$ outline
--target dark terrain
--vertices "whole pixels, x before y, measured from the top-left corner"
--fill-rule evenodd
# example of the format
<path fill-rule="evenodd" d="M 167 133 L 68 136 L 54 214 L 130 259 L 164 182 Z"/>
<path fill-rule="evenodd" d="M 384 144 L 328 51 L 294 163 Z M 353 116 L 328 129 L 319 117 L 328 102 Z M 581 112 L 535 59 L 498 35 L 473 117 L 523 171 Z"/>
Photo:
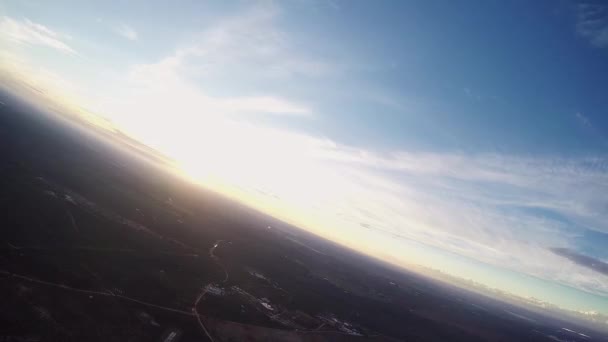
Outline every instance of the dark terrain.
<path fill-rule="evenodd" d="M 12 98 L 2 95 L 0 110 L 0 222 L 2 238 L 0 242 L 0 341 L 250 341 L 333 341 L 350 340 L 411 341 L 603 341 L 597 332 L 548 318 L 375 261 L 228 200 L 172 175 L 151 158 L 134 158 L 132 149 L 106 143 L 100 138 L 45 116 Z"/>

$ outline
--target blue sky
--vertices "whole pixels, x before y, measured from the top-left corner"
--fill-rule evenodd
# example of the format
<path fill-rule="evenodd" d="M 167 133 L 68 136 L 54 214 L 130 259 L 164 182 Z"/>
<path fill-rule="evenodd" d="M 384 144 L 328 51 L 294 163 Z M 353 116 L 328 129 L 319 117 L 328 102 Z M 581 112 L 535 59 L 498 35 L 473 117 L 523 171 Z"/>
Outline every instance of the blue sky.
<path fill-rule="evenodd" d="M 581 264 L 572 255 L 583 255 L 608 262 L 608 24 L 608 6 L 583 2 L 558 1 L 468 2 L 367 2 L 363 1 L 209 2 L 200 1 L 166 4 L 133 1 L 84 5 L 79 2 L 5 1 L 0 2 L 0 63 L 4 74 L 44 88 L 49 96 L 104 117 L 125 132 L 177 160 L 186 176 L 304 228 L 397 264 L 432 267 L 525 296 L 532 296 L 575 310 L 608 312 L 608 275 Z M 570 254 L 556 253 L 556 248 L 568 250 Z"/>

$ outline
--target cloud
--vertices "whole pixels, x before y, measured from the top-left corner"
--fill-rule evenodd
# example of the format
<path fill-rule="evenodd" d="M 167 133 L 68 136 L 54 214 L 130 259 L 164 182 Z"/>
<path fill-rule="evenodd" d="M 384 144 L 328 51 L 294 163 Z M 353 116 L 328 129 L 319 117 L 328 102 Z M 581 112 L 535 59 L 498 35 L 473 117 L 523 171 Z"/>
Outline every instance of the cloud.
<path fill-rule="evenodd" d="M 270 79 L 272 84 L 276 84 L 278 77 L 283 82 L 291 82 L 300 77 L 315 77 L 326 70 L 323 63 L 301 57 L 305 54 L 292 48 L 289 36 L 275 26 L 274 21 L 279 12 L 276 7 L 269 5 L 252 9 L 218 21 L 199 33 L 194 34 L 194 40 L 182 45 L 171 54 L 155 62 L 135 65 L 130 68 L 127 80 L 120 83 L 126 84 L 131 88 L 124 91 L 131 98 L 141 98 L 142 102 L 149 103 L 151 112 L 163 112 L 160 108 L 179 107 L 181 111 L 195 115 L 217 116 L 254 113 L 296 117 L 310 117 L 314 115 L 311 107 L 277 93 L 277 89 L 266 90 L 260 85 Z M 230 86 L 229 93 L 222 96 L 211 96 L 203 84 L 208 84 L 215 89 L 227 79 L 233 84 L 251 83 L 256 85 L 255 89 L 239 91 Z"/>
<path fill-rule="evenodd" d="M 603 48 L 608 47 L 608 5 L 599 3 L 581 3 L 576 6 L 577 23 L 576 27 L 578 34 L 589 40 L 592 45 L 599 48 Z"/>
<path fill-rule="evenodd" d="M 554 248 L 550 250 L 556 254 L 564 257 L 578 264 L 588 268 L 605 275 L 608 275 L 608 263 L 598 259 L 587 256 L 565 248 Z"/>
<path fill-rule="evenodd" d="M 399 151 L 384 155 L 366 151 L 338 148 L 322 151 L 329 158 L 358 170 L 353 182 L 366 187 L 360 192 L 362 197 L 357 207 L 349 210 L 352 222 L 363 222 L 378 230 L 390 232 L 396 236 L 417 241 L 497 266 L 574 286 L 592 292 L 608 294 L 608 279 L 586 271 L 549 253 L 546 248 L 557 246 L 568 247 L 588 229 L 608 233 L 608 202 L 603 194 L 608 190 L 608 159 L 602 157 L 566 159 L 560 158 L 509 156 L 497 154 L 473 155 L 446 153 L 422 153 Z M 361 209 L 371 212 L 373 219 L 355 214 Z M 366 180 L 375 176 L 374 184 Z"/>
<path fill-rule="evenodd" d="M 470 88 L 468 87 L 464 87 L 463 90 L 465 94 L 467 97 L 475 100 L 480 101 L 482 100 L 482 96 L 478 93 L 474 91 Z"/>
<path fill-rule="evenodd" d="M 575 117 L 580 125 L 586 132 L 591 137 L 595 139 L 603 145 L 608 147 L 608 139 L 605 134 L 600 127 L 593 126 L 593 123 L 589 117 L 581 112 L 576 112 Z"/>
<path fill-rule="evenodd" d="M 528 158 L 519 156 L 418 153 L 400 151 L 384 157 L 368 152 L 360 152 L 350 154 L 348 165 L 364 166 L 366 177 L 374 174 L 383 175 L 382 181 L 392 185 L 379 188 L 366 186 L 370 192 L 364 195 L 375 202 L 372 214 L 380 219 L 371 220 L 354 215 L 353 220 L 364 220 L 373 227 L 392 232 L 401 237 L 417 241 L 494 265 L 571 285 L 591 292 L 608 293 L 608 278 L 592 274 L 571 263 L 565 262 L 549 254 L 544 248 L 556 246 L 569 246 L 587 229 L 608 232 L 608 216 L 605 209 L 608 203 L 603 193 L 608 190 L 607 158 L 573 159 L 551 158 Z M 361 208 L 367 208 L 369 204 L 361 200 Z M 363 185 L 364 177 L 353 181 Z"/>
<path fill-rule="evenodd" d="M 179 69 L 183 67 L 178 59 L 172 58 L 167 58 L 155 64 L 133 66 L 129 74 L 129 78 L 125 82 L 130 88 L 125 90 L 126 96 L 134 103 L 146 103 L 146 108 L 149 104 L 148 116 L 155 112 L 162 116 L 163 111 L 179 109 L 183 115 L 192 115 L 215 116 L 251 114 L 251 113 L 301 117 L 312 117 L 312 110 L 306 106 L 284 98 L 282 96 L 265 94 L 255 95 L 212 96 L 199 86 L 189 81 L 182 76 Z M 140 112 L 137 107 L 129 109 Z M 142 99 L 137 102 L 133 99 Z"/>
<path fill-rule="evenodd" d="M 113 28 L 114 32 L 127 39 L 133 41 L 137 40 L 139 36 L 137 32 L 133 28 L 128 25 L 124 24 L 122 24 Z"/>
<path fill-rule="evenodd" d="M 18 20 L 5 16 L 0 19 L 0 36 L 10 41 L 20 44 L 36 46 L 42 46 L 51 48 L 67 54 L 76 54 L 76 51 L 65 42 L 66 36 L 60 34 L 50 29 L 43 25 L 33 22 L 28 19 Z"/>
<path fill-rule="evenodd" d="M 219 76 L 233 75 L 240 78 L 248 77 L 258 80 L 272 78 L 315 77 L 322 76 L 333 70 L 326 62 L 310 57 L 309 52 L 293 43 L 292 37 L 277 26 L 275 22 L 281 11 L 276 6 L 267 5 L 247 10 L 242 13 L 221 19 L 200 32 L 194 34 L 192 39 L 175 50 L 173 54 L 154 64 L 166 67 L 172 67 L 174 72 L 208 78 Z"/>
<path fill-rule="evenodd" d="M 225 100 L 218 100 L 218 105 L 231 112 L 254 112 L 261 113 L 282 114 L 300 116 L 306 116 L 311 114 L 310 109 L 281 98 L 272 96 L 256 96 L 254 97 L 238 97 Z"/>
<path fill-rule="evenodd" d="M 578 112 L 574 115 L 584 127 L 591 127 L 591 123 L 588 117 L 579 112 Z"/>

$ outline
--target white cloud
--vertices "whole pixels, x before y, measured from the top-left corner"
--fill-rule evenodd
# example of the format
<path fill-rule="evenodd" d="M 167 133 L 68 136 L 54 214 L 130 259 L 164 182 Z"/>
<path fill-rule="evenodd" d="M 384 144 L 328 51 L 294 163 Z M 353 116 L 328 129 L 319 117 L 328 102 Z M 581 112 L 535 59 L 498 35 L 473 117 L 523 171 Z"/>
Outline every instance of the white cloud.
<path fill-rule="evenodd" d="M 135 30 L 130 26 L 125 24 L 121 24 L 113 28 L 114 32 L 127 39 L 133 41 L 137 40 L 139 36 L 136 30 Z"/>
<path fill-rule="evenodd" d="M 48 47 L 69 54 L 76 54 L 76 51 L 65 42 L 68 37 L 60 34 L 50 29 L 43 25 L 33 22 L 28 19 L 18 20 L 5 16 L 0 19 L 0 36 L 12 42 L 20 44 Z"/>

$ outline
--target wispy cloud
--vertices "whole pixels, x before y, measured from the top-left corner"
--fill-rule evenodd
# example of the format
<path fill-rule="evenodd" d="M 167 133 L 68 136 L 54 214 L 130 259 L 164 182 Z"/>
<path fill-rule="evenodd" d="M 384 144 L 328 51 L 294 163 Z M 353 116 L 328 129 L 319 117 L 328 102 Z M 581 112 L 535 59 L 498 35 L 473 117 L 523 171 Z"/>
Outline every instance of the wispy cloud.
<path fill-rule="evenodd" d="M 171 66 L 177 71 L 185 71 L 196 76 L 212 77 L 218 74 L 225 75 L 229 74 L 241 77 L 265 78 L 276 77 L 314 77 L 324 75 L 333 69 L 326 62 L 310 57 L 308 51 L 300 49 L 292 43 L 292 38 L 275 24 L 280 11 L 276 6 L 266 5 L 247 10 L 239 14 L 222 19 L 196 34 L 192 40 L 180 46 L 175 52 L 158 63 L 166 67 Z"/>
<path fill-rule="evenodd" d="M 183 67 L 178 59 L 168 58 L 156 64 L 146 65 L 139 65 L 132 68 L 128 78 L 125 82 L 133 86 L 125 91 L 131 102 L 135 99 L 141 99 L 144 107 L 149 107 L 148 115 L 155 113 L 161 115 L 168 110 L 174 110 L 179 109 L 183 115 L 201 115 L 210 116 L 239 115 L 252 113 L 302 117 L 308 117 L 312 116 L 312 110 L 306 106 L 277 95 L 235 95 L 219 97 L 208 94 L 205 90 L 189 81 L 182 76 L 179 69 Z M 141 111 L 141 108 L 133 108 L 129 110 Z"/>
<path fill-rule="evenodd" d="M 583 37 L 589 40 L 591 44 L 597 47 L 602 48 L 608 47 L 608 4 L 597 2 L 589 2 L 587 3 L 581 3 L 577 5 L 577 32 Z"/>
<path fill-rule="evenodd" d="M 33 22 L 28 19 L 18 20 L 5 16 L 0 19 L 0 36 L 15 43 L 28 45 L 49 47 L 64 53 L 72 54 L 76 54 L 75 50 L 65 42 L 67 36 L 58 33 L 41 24 Z"/>
<path fill-rule="evenodd" d="M 588 117 L 587 117 L 583 114 L 581 112 L 577 112 L 576 111 L 575 116 L 582 126 L 587 127 L 591 127 L 591 123 Z"/>
<path fill-rule="evenodd" d="M 481 101 L 482 100 L 482 96 L 478 93 L 474 91 L 470 88 L 469 87 L 465 87 L 464 86 L 463 91 L 467 97 L 473 99 L 477 101 Z"/>
<path fill-rule="evenodd" d="M 130 26 L 125 24 L 121 24 L 119 25 L 118 25 L 113 28 L 114 32 L 127 39 L 133 41 L 137 40 L 139 37 L 138 32 Z"/>
<path fill-rule="evenodd" d="M 194 79 L 212 84 L 217 80 L 229 79 L 236 84 L 253 80 L 257 83 L 263 80 L 280 78 L 286 83 L 297 77 L 314 77 L 325 71 L 325 65 L 312 59 L 308 59 L 292 48 L 288 35 L 277 28 L 274 22 L 279 10 L 272 5 L 268 5 L 248 10 L 243 13 L 221 20 L 194 35 L 195 39 L 176 49 L 174 53 L 156 62 L 136 65 L 130 69 L 128 83 L 133 84 L 139 96 L 150 98 L 153 103 L 160 100 L 142 93 L 147 92 L 164 92 L 163 98 L 171 99 L 171 102 L 189 104 L 185 111 L 218 115 L 256 113 L 304 117 L 310 117 L 313 111 L 309 106 L 287 99 L 285 95 L 277 94 L 276 90 L 268 91 L 259 86 L 253 91 L 240 93 L 236 91 L 224 96 L 212 96 L 199 84 L 195 84 Z M 165 108 L 161 104 L 154 108 Z"/>

